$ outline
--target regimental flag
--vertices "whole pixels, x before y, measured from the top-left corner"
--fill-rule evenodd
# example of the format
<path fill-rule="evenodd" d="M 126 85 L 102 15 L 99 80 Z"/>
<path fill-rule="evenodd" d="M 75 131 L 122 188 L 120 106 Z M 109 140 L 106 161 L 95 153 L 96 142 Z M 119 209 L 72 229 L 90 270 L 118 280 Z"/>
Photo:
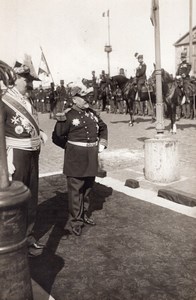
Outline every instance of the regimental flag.
<path fill-rule="evenodd" d="M 158 5 L 156 0 L 152 0 L 151 3 L 151 10 L 150 19 L 152 23 L 153 26 L 157 25 L 155 23 L 155 11 L 158 7 L 156 6 Z"/>
<path fill-rule="evenodd" d="M 108 12 L 103 12 L 102 15 L 102 17 L 106 17 L 105 16 L 109 17 L 109 10 L 106 11 Z"/>
<path fill-rule="evenodd" d="M 41 60 L 40 65 L 38 71 L 38 75 L 43 74 L 47 76 L 49 76 L 51 74 L 49 68 L 45 57 L 42 51 L 41 56 Z"/>

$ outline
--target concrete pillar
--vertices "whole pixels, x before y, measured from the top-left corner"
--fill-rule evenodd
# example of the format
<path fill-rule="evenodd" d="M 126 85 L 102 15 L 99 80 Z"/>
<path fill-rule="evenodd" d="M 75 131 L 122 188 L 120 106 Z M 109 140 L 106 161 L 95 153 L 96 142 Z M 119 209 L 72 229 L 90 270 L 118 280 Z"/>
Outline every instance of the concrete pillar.
<path fill-rule="evenodd" d="M 180 179 L 179 170 L 179 166 L 178 145 L 178 141 L 172 138 L 168 138 L 163 135 L 157 135 L 157 137 L 150 139 L 145 140 L 145 151 L 144 155 L 145 161 L 145 169 L 144 173 L 146 179 L 153 182 L 162 183 L 169 183 Z"/>

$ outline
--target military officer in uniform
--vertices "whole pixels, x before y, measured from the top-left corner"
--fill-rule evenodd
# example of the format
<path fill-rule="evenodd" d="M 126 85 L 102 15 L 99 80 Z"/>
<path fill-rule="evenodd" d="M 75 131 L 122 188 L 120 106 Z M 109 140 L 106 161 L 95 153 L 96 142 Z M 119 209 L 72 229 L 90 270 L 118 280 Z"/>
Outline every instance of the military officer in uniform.
<path fill-rule="evenodd" d="M 92 71 L 92 82 L 93 90 L 94 102 L 97 106 L 98 92 L 98 85 L 97 78 L 95 74 L 95 71 Z"/>
<path fill-rule="evenodd" d="M 56 108 L 56 112 L 59 113 L 63 112 L 64 109 L 68 107 L 67 104 L 67 94 L 66 89 L 64 85 L 64 80 L 60 80 L 60 86 L 57 87 L 56 91 L 58 96 L 57 101 Z"/>
<path fill-rule="evenodd" d="M 145 83 L 146 79 L 146 67 L 147 69 L 146 65 L 143 60 L 143 55 L 137 55 L 137 57 L 139 64 L 138 68 L 136 70 L 136 77 L 138 92 L 139 99 L 141 99 L 141 91 L 142 87 Z"/>
<path fill-rule="evenodd" d="M 2 98 L 4 107 L 4 117 L 5 131 L 8 165 L 8 169 L 10 180 L 22 181 L 29 189 L 31 193 L 31 197 L 28 203 L 27 228 L 27 241 L 30 256 L 37 256 L 43 248 L 43 246 L 35 240 L 33 233 L 33 228 L 35 223 L 38 199 L 38 164 L 41 141 L 46 142 L 47 138 L 44 132 L 40 131 L 38 122 L 37 113 L 29 97 L 28 91 L 32 89 L 32 84 L 33 80 L 40 80 L 33 74 L 31 74 L 29 67 L 17 62 L 14 69 L 16 76 L 15 87 L 6 91 Z"/>
<path fill-rule="evenodd" d="M 69 217 L 65 232 L 73 233 L 78 236 L 81 235 L 84 224 L 95 225 L 94 220 L 88 215 L 89 199 L 89 194 L 93 186 L 98 170 L 98 153 L 103 151 L 107 146 L 107 126 L 95 112 L 94 110 L 90 109 L 87 101 L 88 97 L 88 89 L 84 92 L 79 88 L 75 88 L 72 93 L 73 97 L 73 106 L 66 114 L 66 120 L 63 122 L 57 120 L 56 129 L 57 135 L 60 137 L 64 137 L 66 141 L 64 164 L 64 173 L 67 177 L 68 196 L 69 208 Z"/>
<path fill-rule="evenodd" d="M 51 82 L 50 87 L 49 97 L 50 105 L 50 118 L 54 118 L 56 106 L 57 98 L 57 91 L 56 93 L 54 82 Z"/>
<path fill-rule="evenodd" d="M 186 54 L 187 53 L 183 52 L 181 54 L 181 62 L 178 67 L 176 74 L 176 76 L 178 76 L 182 78 L 183 82 L 183 89 L 185 96 L 185 100 L 183 104 L 182 105 L 182 109 L 183 117 L 185 118 L 189 118 L 191 113 L 190 106 L 190 88 L 189 90 L 190 82 L 190 78 L 191 64 L 190 65 L 187 61 Z"/>

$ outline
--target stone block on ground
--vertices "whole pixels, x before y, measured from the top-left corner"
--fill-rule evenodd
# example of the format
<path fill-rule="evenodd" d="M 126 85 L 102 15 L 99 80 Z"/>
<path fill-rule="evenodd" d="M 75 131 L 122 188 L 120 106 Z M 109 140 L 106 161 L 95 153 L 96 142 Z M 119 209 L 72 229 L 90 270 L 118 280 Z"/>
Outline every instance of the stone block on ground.
<path fill-rule="evenodd" d="M 132 188 L 137 188 L 141 185 L 139 185 L 139 181 L 138 181 L 134 179 L 127 179 L 125 183 L 125 186 Z"/>
<path fill-rule="evenodd" d="M 180 204 L 187 206 L 193 207 L 196 206 L 196 196 L 192 194 L 183 192 L 178 190 L 163 189 L 159 189 L 158 192 L 158 196 L 174 202 Z"/>
<path fill-rule="evenodd" d="M 103 178 L 107 176 L 107 172 L 105 170 L 101 169 L 99 169 L 98 172 L 97 177 Z"/>

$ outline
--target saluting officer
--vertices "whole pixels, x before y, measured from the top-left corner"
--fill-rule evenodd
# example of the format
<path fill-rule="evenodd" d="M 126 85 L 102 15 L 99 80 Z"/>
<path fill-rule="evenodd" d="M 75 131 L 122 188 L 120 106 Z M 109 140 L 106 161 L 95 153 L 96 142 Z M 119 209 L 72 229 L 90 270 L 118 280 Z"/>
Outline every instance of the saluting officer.
<path fill-rule="evenodd" d="M 78 236 L 81 235 L 83 224 L 95 225 L 94 220 L 88 215 L 89 199 L 89 194 L 93 186 L 98 170 L 98 152 L 102 152 L 107 146 L 107 126 L 95 112 L 95 111 L 89 108 L 88 99 L 88 95 L 92 88 L 90 88 L 85 91 L 79 88 L 75 88 L 72 93 L 73 97 L 73 106 L 66 114 L 66 120 L 62 122 L 58 121 L 57 120 L 56 129 L 57 136 L 66 138 L 64 165 L 64 173 L 67 177 L 68 196 L 69 208 L 69 217 L 67 225 L 66 223 L 65 233 L 73 233 Z"/>

